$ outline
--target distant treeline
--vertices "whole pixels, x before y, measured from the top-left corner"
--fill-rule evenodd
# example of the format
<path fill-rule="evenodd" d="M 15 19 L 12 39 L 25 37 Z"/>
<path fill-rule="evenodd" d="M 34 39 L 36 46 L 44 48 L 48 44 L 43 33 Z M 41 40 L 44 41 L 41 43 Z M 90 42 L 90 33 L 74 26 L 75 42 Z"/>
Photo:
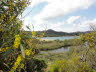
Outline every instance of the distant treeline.
<path fill-rule="evenodd" d="M 53 37 L 66 36 L 80 36 L 78 35 L 83 34 L 91 32 L 92 31 L 80 32 L 70 32 L 72 33 L 65 32 L 61 32 L 60 30 L 60 32 L 52 30 L 53 29 L 48 29 L 50 30 L 42 31 L 36 31 L 36 34 L 39 35 L 43 33 L 44 33 L 44 37 Z M 30 33 L 30 31 L 25 31 L 25 33 Z"/>

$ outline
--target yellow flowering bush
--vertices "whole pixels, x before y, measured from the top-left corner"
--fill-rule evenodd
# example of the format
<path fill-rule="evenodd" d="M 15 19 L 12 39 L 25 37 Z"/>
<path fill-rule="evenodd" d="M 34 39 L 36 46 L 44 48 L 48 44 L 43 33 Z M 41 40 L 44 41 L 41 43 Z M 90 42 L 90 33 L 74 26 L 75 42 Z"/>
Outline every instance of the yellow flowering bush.
<path fill-rule="evenodd" d="M 45 33 L 43 33 L 39 36 L 41 37 L 44 37 Z"/>
<path fill-rule="evenodd" d="M 20 35 L 16 35 L 15 38 L 14 45 L 13 46 L 14 48 L 18 48 L 19 47 L 21 38 Z"/>
<path fill-rule="evenodd" d="M 10 48 L 8 47 L 4 48 L 0 48 L 0 52 L 4 52 L 8 50 Z"/>
<path fill-rule="evenodd" d="M 34 31 L 32 31 L 32 36 L 36 36 L 36 32 Z"/>
<path fill-rule="evenodd" d="M 33 51 L 29 49 L 30 50 L 26 49 L 25 51 L 25 55 L 30 56 L 31 54 L 34 55 L 36 53 L 34 52 Z"/>
<path fill-rule="evenodd" d="M 42 67 L 37 64 L 36 64 L 34 57 L 35 53 L 36 54 L 35 50 L 36 52 L 36 46 L 37 40 L 34 38 L 32 37 L 36 35 L 36 33 L 35 32 L 28 34 L 27 35 L 23 29 L 22 28 L 21 30 L 22 26 L 23 23 L 21 19 L 24 17 L 21 16 L 23 12 L 29 3 L 30 3 L 29 0 L 0 0 L 0 71 L 7 72 L 40 72 L 44 66 Z M 44 62 L 42 62 L 38 60 L 38 62 L 41 64 L 39 65 L 43 65 Z M 29 63 L 30 61 L 34 61 L 35 62 L 33 65 L 32 63 L 34 62 Z M 40 68 L 39 70 L 37 69 Z M 34 70 L 31 70 L 32 69 Z"/>
<path fill-rule="evenodd" d="M 25 52 L 25 53 L 28 57 L 31 53 L 31 50 L 26 49 Z"/>
<path fill-rule="evenodd" d="M 10 72 L 14 72 L 16 69 L 17 67 L 18 69 L 18 65 L 19 67 L 21 60 L 22 62 L 23 57 L 22 59 L 22 55 L 18 55 L 18 56 Z"/>

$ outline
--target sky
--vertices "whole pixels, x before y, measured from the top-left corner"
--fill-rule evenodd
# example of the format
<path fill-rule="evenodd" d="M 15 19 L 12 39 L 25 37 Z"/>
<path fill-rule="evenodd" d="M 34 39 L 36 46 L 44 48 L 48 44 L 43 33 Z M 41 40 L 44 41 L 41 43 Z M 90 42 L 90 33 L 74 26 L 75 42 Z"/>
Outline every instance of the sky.
<path fill-rule="evenodd" d="M 25 16 L 22 20 L 23 20 L 23 29 L 25 30 L 29 30 L 25 27 L 28 26 L 29 26 L 31 30 L 40 31 L 48 29 L 52 29 L 56 31 L 71 32 L 84 31 L 88 31 L 90 29 L 90 25 L 95 25 L 96 23 L 96 0 L 30 0 L 31 3 L 30 4 L 24 11 L 22 17 Z"/>

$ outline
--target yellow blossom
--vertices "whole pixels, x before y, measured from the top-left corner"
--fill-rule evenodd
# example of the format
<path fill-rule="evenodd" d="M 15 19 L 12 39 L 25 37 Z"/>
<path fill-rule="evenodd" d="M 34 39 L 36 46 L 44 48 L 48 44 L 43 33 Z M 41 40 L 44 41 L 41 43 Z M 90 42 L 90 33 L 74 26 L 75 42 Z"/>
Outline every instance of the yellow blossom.
<path fill-rule="evenodd" d="M 36 34 L 37 33 L 33 31 L 32 34 L 32 36 L 35 36 Z"/>
<path fill-rule="evenodd" d="M 31 54 L 31 50 L 26 49 L 25 52 L 25 54 L 29 56 Z"/>
<path fill-rule="evenodd" d="M 14 48 L 18 48 L 19 47 L 21 38 L 20 35 L 16 35 L 15 38 L 14 45 L 13 46 Z"/>
<path fill-rule="evenodd" d="M 39 36 L 42 37 L 43 37 L 45 33 L 43 33 Z"/>
<path fill-rule="evenodd" d="M 0 52 L 4 52 L 10 48 L 8 47 L 4 48 L 0 48 Z"/>
<path fill-rule="evenodd" d="M 18 55 L 18 56 L 15 63 L 14 64 L 10 72 L 14 72 L 16 69 L 17 67 L 18 69 L 18 65 L 19 67 L 21 60 L 22 62 L 22 55 Z"/>

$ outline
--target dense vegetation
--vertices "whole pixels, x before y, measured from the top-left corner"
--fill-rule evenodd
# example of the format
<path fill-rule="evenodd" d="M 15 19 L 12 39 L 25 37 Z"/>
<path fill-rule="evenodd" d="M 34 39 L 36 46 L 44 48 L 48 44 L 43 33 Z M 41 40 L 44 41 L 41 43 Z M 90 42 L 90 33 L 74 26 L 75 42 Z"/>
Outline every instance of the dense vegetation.
<path fill-rule="evenodd" d="M 45 53 L 41 53 L 38 55 L 34 57 L 45 60 L 48 65 L 48 69 L 47 67 L 46 72 L 96 72 L 96 32 L 91 32 L 93 33 L 87 33 L 83 35 L 80 36 L 80 39 L 76 39 L 72 40 L 73 41 L 68 40 L 69 44 L 71 42 L 72 45 L 75 45 L 71 47 L 69 51 L 61 53 L 47 53 L 49 52 Z M 66 43 L 68 42 L 66 41 L 65 41 Z"/>
<path fill-rule="evenodd" d="M 42 41 L 36 38 L 37 37 L 42 37 L 44 36 L 44 32 L 42 32 L 39 34 L 33 31 L 26 33 L 22 28 L 22 24 L 23 24 L 19 17 L 23 17 L 21 16 L 20 16 L 26 7 L 28 4 L 29 6 L 29 0 L 0 0 L 0 72 L 96 72 L 96 35 L 95 26 L 92 32 L 81 35 L 79 39 L 68 40 L 62 41 L 54 40 L 56 41 Z M 64 46 L 73 46 L 69 51 L 62 53 L 42 53 L 38 51 L 40 50 L 49 50 L 58 48 Z M 58 36 L 71 35 L 67 33 L 57 32 L 52 30 L 48 30 L 50 31 L 45 32 L 45 36 Z M 50 34 L 51 35 L 46 35 L 46 34 Z M 47 66 L 48 64 L 48 68 Z M 51 32 L 53 33 L 50 33 Z"/>
<path fill-rule="evenodd" d="M 53 40 L 53 41 L 48 40 L 50 41 L 42 40 L 37 43 L 37 47 L 39 50 L 47 51 L 47 50 L 54 50 L 54 49 L 57 49 L 62 47 L 69 47 L 69 46 L 79 46 L 80 45 L 80 39 L 76 38 L 76 39 L 69 39 L 69 40 L 60 41 L 60 40 Z M 74 42 L 77 41 L 77 43 Z M 78 41 L 77 41 L 78 40 Z"/>
<path fill-rule="evenodd" d="M 44 61 L 42 60 L 35 59 L 34 56 L 35 55 L 39 52 L 38 51 L 36 48 L 35 50 L 36 46 L 37 40 L 34 39 L 34 37 L 35 33 L 33 32 L 29 34 L 25 34 L 22 28 L 22 22 L 19 18 L 22 13 L 27 5 L 29 5 L 29 0 L 0 0 L 0 72 L 27 72 L 25 71 L 30 72 L 42 72 L 45 70 L 42 68 L 46 68 L 46 65 Z"/>

